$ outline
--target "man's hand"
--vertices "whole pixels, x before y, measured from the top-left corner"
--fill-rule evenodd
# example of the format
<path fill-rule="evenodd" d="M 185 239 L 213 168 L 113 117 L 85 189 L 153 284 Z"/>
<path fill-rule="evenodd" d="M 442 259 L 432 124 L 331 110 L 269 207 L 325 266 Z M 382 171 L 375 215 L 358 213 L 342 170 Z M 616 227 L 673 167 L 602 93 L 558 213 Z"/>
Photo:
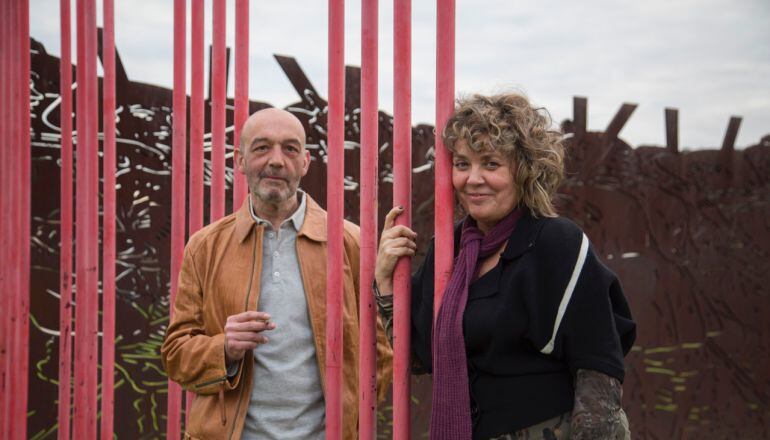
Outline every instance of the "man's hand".
<path fill-rule="evenodd" d="M 248 311 L 238 314 L 229 316 L 225 325 L 225 352 L 227 364 L 238 361 L 244 357 L 246 351 L 255 349 L 257 346 L 268 342 L 268 338 L 261 333 L 266 330 L 272 330 L 277 327 L 274 323 L 270 322 L 270 316 L 267 312 Z"/>

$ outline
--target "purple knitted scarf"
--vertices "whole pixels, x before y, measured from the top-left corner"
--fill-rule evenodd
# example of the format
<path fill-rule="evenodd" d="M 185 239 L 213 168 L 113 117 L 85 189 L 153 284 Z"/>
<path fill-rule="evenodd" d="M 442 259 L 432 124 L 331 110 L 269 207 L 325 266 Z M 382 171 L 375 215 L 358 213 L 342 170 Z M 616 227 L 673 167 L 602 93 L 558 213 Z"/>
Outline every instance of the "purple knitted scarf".
<path fill-rule="evenodd" d="M 446 290 L 434 325 L 432 339 L 433 374 L 431 428 L 429 437 L 433 440 L 468 440 L 472 438 L 472 429 L 466 352 L 463 331 L 463 317 L 468 295 L 468 288 L 477 270 L 479 262 L 496 251 L 510 236 L 522 213 L 521 208 L 516 208 L 484 235 L 477 227 L 475 221 L 468 216 L 463 223 L 459 254 L 455 260 L 452 275 Z"/>

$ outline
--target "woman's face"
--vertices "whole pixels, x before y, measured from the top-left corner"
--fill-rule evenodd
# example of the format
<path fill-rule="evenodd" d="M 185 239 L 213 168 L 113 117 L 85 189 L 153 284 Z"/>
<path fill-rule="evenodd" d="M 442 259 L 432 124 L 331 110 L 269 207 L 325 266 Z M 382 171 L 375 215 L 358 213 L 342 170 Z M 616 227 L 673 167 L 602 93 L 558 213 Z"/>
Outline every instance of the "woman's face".
<path fill-rule="evenodd" d="M 476 221 L 479 228 L 485 233 L 504 217 L 515 207 L 518 197 L 513 178 L 513 163 L 497 151 L 489 150 L 480 152 L 476 152 L 467 147 L 465 141 L 458 141 L 455 146 L 455 151 L 453 155 L 452 182 L 457 196 L 465 211 Z"/>

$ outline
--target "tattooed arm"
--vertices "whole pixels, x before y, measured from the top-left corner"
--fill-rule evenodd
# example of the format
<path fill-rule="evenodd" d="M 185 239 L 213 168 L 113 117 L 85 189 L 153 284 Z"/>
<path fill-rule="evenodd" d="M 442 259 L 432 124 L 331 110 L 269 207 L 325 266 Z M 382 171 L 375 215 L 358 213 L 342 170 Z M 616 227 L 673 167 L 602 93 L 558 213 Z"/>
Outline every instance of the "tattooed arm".
<path fill-rule="evenodd" d="M 630 439 L 630 434 L 626 417 L 621 407 L 622 389 L 621 384 L 617 379 L 596 371 L 580 369 L 576 373 L 575 386 L 575 399 L 571 419 L 571 440 L 623 440 Z"/>
<path fill-rule="evenodd" d="M 372 287 L 379 316 L 383 324 L 384 329 L 391 346 L 393 346 L 393 295 L 391 294 L 384 295 L 380 293 L 375 282 Z M 411 372 L 416 375 L 429 373 L 428 371 L 419 360 L 416 355 L 412 352 L 411 361 Z"/>

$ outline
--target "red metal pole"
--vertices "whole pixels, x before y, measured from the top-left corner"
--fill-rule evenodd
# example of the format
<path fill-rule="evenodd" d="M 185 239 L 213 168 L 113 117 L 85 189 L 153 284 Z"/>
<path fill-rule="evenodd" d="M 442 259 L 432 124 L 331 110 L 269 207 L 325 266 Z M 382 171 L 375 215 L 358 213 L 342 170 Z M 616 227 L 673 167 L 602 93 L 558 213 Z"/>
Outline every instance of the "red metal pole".
<path fill-rule="evenodd" d="M 441 134 L 447 121 L 454 109 L 455 55 L 455 0 L 437 0 L 437 38 L 436 71 L 435 178 L 434 222 L 435 234 L 434 316 L 438 311 L 447 285 L 451 275 L 454 251 L 453 229 L 454 209 L 454 201 L 451 175 L 452 169 L 450 152 L 444 146 Z"/>
<path fill-rule="evenodd" d="M 330 440 L 338 440 L 342 438 L 342 398 L 343 328 L 342 324 L 343 270 L 344 171 L 345 70 L 344 63 L 344 0 L 329 0 L 328 25 L 328 91 L 329 95 L 328 110 L 327 208 L 328 212 L 327 235 L 328 250 L 327 259 L 327 281 L 326 354 L 325 360 L 326 370 L 326 438 Z"/>
<path fill-rule="evenodd" d="M 360 320 L 359 343 L 360 348 L 359 361 L 359 438 L 373 440 L 376 436 L 376 327 L 376 314 L 373 296 L 369 291 L 373 281 L 378 239 L 377 211 L 378 179 L 378 40 L 378 0 L 364 0 L 362 4 L 361 19 L 362 34 L 361 59 L 361 147 L 360 165 L 361 173 L 360 216 L 361 236 L 360 285 L 361 291 L 359 309 Z"/>
<path fill-rule="evenodd" d="M 236 0 L 235 47 L 235 87 L 234 146 L 239 145 L 241 128 L 249 115 L 248 82 L 249 69 L 248 60 L 249 44 L 248 40 L 249 34 L 249 5 L 248 0 Z M 237 210 L 243 202 L 248 190 L 244 175 L 238 172 L 236 163 L 234 163 L 233 211 Z"/>
<path fill-rule="evenodd" d="M 73 212 L 72 199 L 73 163 L 72 140 L 72 77 L 71 46 L 71 16 L 69 0 L 60 0 L 60 25 L 61 51 L 60 74 L 60 94 L 61 98 L 60 113 L 61 140 L 60 217 L 61 242 L 60 247 L 60 300 L 59 375 L 58 440 L 66 440 L 70 438 L 71 384 L 72 364 L 72 230 Z"/>
<path fill-rule="evenodd" d="M 15 178 L 9 190 L 15 192 L 14 209 L 10 214 L 14 219 L 16 245 L 13 251 L 14 290 L 15 300 L 14 314 L 11 319 L 13 330 L 13 352 L 12 369 L 6 370 L 10 380 L 11 409 L 10 420 L 10 438 L 26 438 L 27 432 L 28 369 L 29 311 L 30 239 L 30 210 L 31 206 L 30 183 L 31 172 L 29 99 L 30 57 L 29 30 L 29 7 L 28 0 L 21 0 L 15 4 L 12 16 L 14 33 L 13 44 L 15 48 L 15 73 L 12 84 L 15 104 L 11 111 L 15 113 L 15 142 L 9 146 L 13 151 L 12 165 Z"/>
<path fill-rule="evenodd" d="M 101 439 L 113 438 L 114 414 L 115 335 L 116 280 L 115 275 L 116 243 L 116 138 L 115 115 L 116 101 L 115 76 L 114 0 L 103 0 L 103 118 L 103 231 L 102 266 L 102 374 L 101 401 Z"/>
<path fill-rule="evenodd" d="M 185 244 L 186 158 L 186 6 L 186 0 L 174 0 L 174 73 L 173 106 L 172 158 L 171 243 L 171 266 L 170 317 L 173 317 L 173 306 L 175 302 L 178 280 Z M 181 435 L 180 426 L 182 395 L 181 386 L 169 380 L 168 389 L 167 439 L 179 439 Z"/>
<path fill-rule="evenodd" d="M 96 9 L 95 0 L 82 0 L 77 2 L 77 164 L 77 174 L 76 189 L 77 193 L 76 234 L 76 315 L 75 378 L 73 422 L 73 437 L 79 439 L 96 438 L 97 398 L 98 322 L 98 180 L 98 143 L 97 139 L 98 121 L 98 103 L 96 67 Z"/>
<path fill-rule="evenodd" d="M 191 76 L 190 115 L 190 175 L 189 186 L 190 190 L 189 201 L 189 231 L 191 236 L 203 226 L 203 212 L 204 190 L 203 178 L 204 156 L 203 146 L 205 129 L 204 102 L 204 0 L 193 0 L 191 8 Z"/>
<path fill-rule="evenodd" d="M 14 419 L 16 412 L 17 401 L 12 397 L 15 390 L 14 375 L 17 351 L 17 332 L 19 284 L 17 265 L 19 257 L 19 217 L 15 214 L 19 210 L 20 196 L 19 191 L 24 189 L 19 187 L 18 165 L 20 160 L 20 153 L 17 147 L 19 143 L 19 123 L 18 112 L 11 110 L 17 108 L 19 101 L 18 87 L 16 87 L 19 75 L 19 70 L 17 61 L 20 54 L 18 39 L 18 19 L 17 14 L 18 4 L 14 2 L 7 7 L 7 21 L 9 62 L 7 66 L 8 94 L 8 133 L 7 156 L 8 166 L 7 170 L 9 189 L 6 201 L 10 214 L 7 221 L 8 225 L 8 263 L 7 276 L 9 320 L 7 330 L 8 341 L 6 363 L 6 383 L 4 394 L 8 396 L 3 414 L 6 424 L 3 436 L 13 438 L 15 427 Z"/>
<path fill-rule="evenodd" d="M 204 192 L 203 179 L 204 151 L 203 147 L 205 126 L 204 106 L 204 0 L 192 0 L 191 9 L 191 66 L 190 123 L 190 141 L 189 200 L 188 227 L 190 236 L 198 231 L 203 225 L 203 210 Z M 186 396 L 185 424 L 187 427 L 187 420 L 195 394 L 187 391 Z"/>
<path fill-rule="evenodd" d="M 411 226 L 411 92 L 411 0 L 394 0 L 394 115 L 393 132 L 394 150 L 393 167 L 394 204 L 405 208 L 404 213 L 398 217 L 397 224 Z M 398 260 L 394 275 L 394 361 L 393 416 L 394 440 L 409 439 L 411 431 L 410 408 L 410 366 L 411 290 L 410 257 Z"/>
<path fill-rule="evenodd" d="M 10 188 L 13 180 L 12 176 L 13 166 L 11 156 L 12 132 L 11 109 L 13 105 L 11 96 L 12 72 L 12 51 L 13 37 L 10 26 L 11 20 L 11 2 L 0 2 L 0 140 L 2 144 L 0 151 L 0 182 L 3 188 Z M 2 332 L 0 336 L 0 403 L 0 437 L 7 437 L 10 427 L 10 407 L 11 399 L 9 377 L 12 343 L 11 333 L 12 327 L 9 319 L 3 319 L 0 328 Z M 9 311 L 13 308 L 12 283 L 11 276 L 13 276 L 11 254 L 14 245 L 11 221 L 0 222 L 0 277 L 0 286 L 6 294 L 0 295 L 0 304 L 3 310 Z M 11 191 L 0 191 L 0 208 L 5 212 L 11 212 L 14 208 Z"/>
<path fill-rule="evenodd" d="M 226 115 L 225 110 L 226 88 L 226 43 L 225 39 L 226 25 L 226 0 L 215 0 L 213 4 L 213 34 L 212 75 L 211 86 L 212 90 L 211 125 L 212 138 L 211 157 L 212 170 L 210 192 L 210 222 L 212 223 L 222 217 L 225 212 L 225 133 Z"/>

